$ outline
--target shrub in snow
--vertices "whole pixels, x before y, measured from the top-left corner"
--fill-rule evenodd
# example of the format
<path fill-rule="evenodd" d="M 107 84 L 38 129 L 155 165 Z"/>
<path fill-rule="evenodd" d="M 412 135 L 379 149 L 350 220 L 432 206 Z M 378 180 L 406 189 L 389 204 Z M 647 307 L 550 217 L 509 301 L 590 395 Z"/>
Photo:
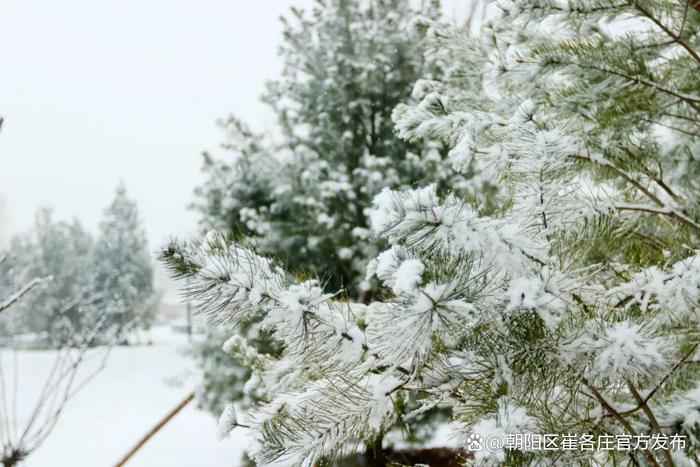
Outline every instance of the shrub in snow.
<path fill-rule="evenodd" d="M 93 242 L 77 221 L 70 223 L 52 221 L 49 210 L 40 210 L 37 216 L 36 230 L 32 235 L 13 238 L 11 256 L 0 251 L 0 367 L 14 368 L 2 376 L 0 423 L 3 428 L 0 462 L 4 467 L 10 467 L 22 464 L 48 439 L 61 416 L 65 413 L 65 405 L 104 367 L 112 345 L 125 339 L 130 328 L 114 317 L 120 310 L 121 301 L 95 288 L 93 261 Z M 18 369 L 18 364 L 35 361 L 20 357 L 20 351 L 29 346 L 37 347 L 48 344 L 53 349 L 38 356 L 40 362 L 52 357 L 51 369 L 38 377 L 43 379 L 40 388 L 29 388 L 19 376 L 38 369 Z M 17 416 L 19 407 L 24 416 Z M 33 374 L 32 381 L 37 381 L 37 376 Z"/>

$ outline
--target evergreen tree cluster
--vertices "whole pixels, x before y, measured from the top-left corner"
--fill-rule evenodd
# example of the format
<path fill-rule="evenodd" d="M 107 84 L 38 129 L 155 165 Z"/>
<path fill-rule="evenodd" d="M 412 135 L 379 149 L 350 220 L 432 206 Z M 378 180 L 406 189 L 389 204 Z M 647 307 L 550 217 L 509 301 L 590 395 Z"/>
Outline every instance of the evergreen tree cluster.
<path fill-rule="evenodd" d="M 120 184 L 111 205 L 105 209 L 97 240 L 77 221 L 54 221 L 50 208 L 42 208 L 37 213 L 34 227 L 30 233 L 13 237 L 0 272 L 0 292 L 10 293 L 23 283 L 35 277 L 42 282 L 14 306 L 9 318 L 3 320 L 4 337 L 16 340 L 18 335 L 29 333 L 32 337 L 31 344 L 58 347 L 68 344 L 82 345 L 81 339 L 90 339 L 92 345 L 124 335 L 132 328 L 150 326 L 154 309 L 153 271 L 145 236 L 135 202 L 128 198 L 124 185 Z"/>
<path fill-rule="evenodd" d="M 352 242 L 353 259 L 370 253 L 369 245 L 387 245 L 366 266 L 366 277 L 379 282 L 380 292 L 363 301 L 328 287 L 322 279 L 339 271 L 336 265 L 309 268 L 319 276 L 297 274 L 300 267 L 282 252 L 313 254 L 292 242 L 275 252 L 257 240 L 258 234 L 274 225 L 250 216 L 248 239 L 233 238 L 222 224 L 198 241 L 174 241 L 160 253 L 175 277 L 188 280 L 183 291 L 199 311 L 218 323 L 256 333 L 234 331 L 222 348 L 249 371 L 248 387 L 258 396 L 250 406 L 229 405 L 221 415 L 222 436 L 234 429 L 249 430 L 251 458 L 260 465 L 281 460 L 303 466 L 345 457 L 351 452 L 401 436 L 423 415 L 446 410 L 465 445 L 471 433 L 503 437 L 520 433 L 686 436 L 685 450 L 538 451 L 519 448 L 474 451 L 466 462 L 482 465 L 696 465 L 700 458 L 700 334 L 700 80 L 700 12 L 694 0 L 501 0 L 489 3 L 482 33 L 477 37 L 464 28 L 447 25 L 434 16 L 417 16 L 410 25 L 425 36 L 425 63 L 440 63 L 439 72 L 425 68 L 414 84 L 412 93 L 393 105 L 393 127 L 403 142 L 381 140 L 395 150 L 403 145 L 446 149 L 448 164 L 461 178 L 422 176 L 415 185 L 400 179 L 388 183 L 373 197 L 350 189 L 338 192 L 365 205 L 338 215 L 363 213 L 368 228 L 352 240 L 333 233 L 318 215 L 293 237 L 301 242 L 331 232 L 334 248 L 315 252 L 327 262 Z M 337 188 L 355 156 L 339 137 L 326 149 L 306 152 L 345 120 L 317 111 L 302 133 L 309 143 L 289 149 L 297 167 L 309 167 L 307 155 L 320 163 L 309 175 L 322 200 L 325 181 Z M 306 81 L 280 87 L 275 99 L 295 116 L 325 99 L 324 89 Z M 279 165 L 272 164 L 264 178 L 290 202 L 307 195 L 278 182 Z M 338 11 L 335 6 L 367 3 L 328 1 L 314 18 L 321 24 Z M 412 160 L 407 152 L 385 159 L 386 174 Z M 346 29 L 338 28 L 319 50 L 337 50 Z M 274 353 L 262 352 L 254 343 L 263 334 L 278 344 Z M 341 76 L 333 74 L 327 82 L 351 93 Z M 248 216 L 247 208 L 232 202 L 233 216 Z M 362 120 L 349 120 L 347 132 L 360 131 Z M 368 2 L 395 7 L 395 2 Z"/>

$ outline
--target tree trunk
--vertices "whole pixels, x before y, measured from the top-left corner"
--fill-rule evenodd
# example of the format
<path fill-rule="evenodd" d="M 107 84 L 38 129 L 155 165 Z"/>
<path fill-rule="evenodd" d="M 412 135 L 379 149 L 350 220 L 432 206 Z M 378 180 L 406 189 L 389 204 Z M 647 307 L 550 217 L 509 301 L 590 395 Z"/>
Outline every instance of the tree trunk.
<path fill-rule="evenodd" d="M 14 449 L 1 460 L 2 466 L 5 467 L 14 467 L 18 465 L 23 460 L 25 456 L 20 450 Z"/>
<path fill-rule="evenodd" d="M 386 467 L 386 460 L 384 452 L 382 447 L 383 441 L 383 434 L 380 434 L 371 444 L 366 445 L 366 450 L 365 457 L 367 466 L 376 467 Z"/>

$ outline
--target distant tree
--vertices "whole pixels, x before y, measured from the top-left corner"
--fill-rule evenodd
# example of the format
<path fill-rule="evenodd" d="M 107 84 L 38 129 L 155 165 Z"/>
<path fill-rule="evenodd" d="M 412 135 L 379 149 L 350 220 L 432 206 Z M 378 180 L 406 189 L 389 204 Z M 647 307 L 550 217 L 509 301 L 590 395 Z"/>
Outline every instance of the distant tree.
<path fill-rule="evenodd" d="M 55 347 L 73 339 L 84 328 L 94 327 L 97 317 L 109 316 L 110 325 L 116 325 L 124 331 L 136 327 L 144 327 L 151 323 L 155 296 L 152 284 L 152 267 L 144 233 L 138 218 L 136 203 L 127 198 L 124 187 L 120 184 L 115 198 L 107 209 L 100 225 L 100 235 L 96 243 L 78 221 L 54 221 L 50 209 L 42 208 L 37 213 L 34 227 L 31 232 L 13 237 L 10 243 L 11 254 L 7 254 L 6 269 L 11 267 L 12 275 L 6 274 L 5 281 L 8 285 L 15 285 L 33 277 L 45 278 L 40 287 L 18 305 L 17 320 L 13 321 L 16 332 L 34 332 L 34 344 L 41 343 Z"/>
<path fill-rule="evenodd" d="M 123 326 L 132 323 L 138 326 L 148 326 L 152 318 L 152 300 L 154 296 L 153 283 L 153 270 L 145 232 L 140 221 L 136 202 L 129 198 L 124 184 L 120 183 L 117 187 L 114 199 L 104 212 L 103 218 L 99 226 L 100 231 L 95 250 L 95 262 L 96 288 L 104 294 L 104 305 L 113 308 L 114 319 Z"/>
<path fill-rule="evenodd" d="M 90 318 L 80 306 L 98 299 L 94 280 L 93 253 L 94 249 L 93 240 L 78 221 L 54 221 L 50 209 L 42 208 L 37 212 L 32 233 L 13 237 L 10 248 L 12 253 L 8 258 L 8 265 L 12 265 L 20 278 L 40 277 L 45 279 L 40 287 L 18 305 L 21 311 L 18 315 L 17 328 L 27 332 L 33 332 L 40 341 L 52 345 L 61 345 L 74 333 L 79 331 Z"/>

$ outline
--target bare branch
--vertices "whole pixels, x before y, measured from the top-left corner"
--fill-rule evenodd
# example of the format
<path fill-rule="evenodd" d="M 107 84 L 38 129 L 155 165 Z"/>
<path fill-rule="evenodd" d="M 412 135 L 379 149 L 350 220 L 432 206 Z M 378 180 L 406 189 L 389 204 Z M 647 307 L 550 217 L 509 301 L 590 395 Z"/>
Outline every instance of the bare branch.
<path fill-rule="evenodd" d="M 594 386 L 583 376 L 580 381 L 589 389 L 595 398 L 609 413 L 612 416 L 626 429 L 629 434 L 637 433 L 627 419 L 626 420 L 620 412 L 616 410 Z M 650 451 L 646 450 L 643 452 L 648 461 L 653 465 L 659 467 L 658 461 L 655 458 Z"/>
<path fill-rule="evenodd" d="M 620 211 L 633 211 L 664 215 L 675 218 L 684 224 L 700 232 L 700 224 L 697 223 L 683 214 L 672 208 L 665 207 L 657 208 L 651 206 L 624 204 L 617 204 L 613 207 Z"/>
<path fill-rule="evenodd" d="M 35 278 L 25 285 L 12 295 L 5 301 L 0 303 L 0 313 L 7 309 L 18 301 L 26 294 L 35 287 L 43 282 L 46 279 L 40 278 Z"/>
<path fill-rule="evenodd" d="M 655 433 L 662 434 L 662 430 L 656 417 L 647 402 L 641 396 L 632 382 L 628 381 L 627 384 L 630 391 L 634 398 L 642 409 L 650 423 L 651 426 Z M 664 458 L 666 467 L 672 467 L 674 463 L 670 453 L 668 450 L 664 450 Z"/>
<path fill-rule="evenodd" d="M 115 467 L 123 467 L 158 431 L 169 422 L 186 406 L 194 399 L 194 394 L 193 392 L 189 394 L 172 410 L 161 420 L 132 447 L 127 454 L 118 461 L 115 465 Z"/>

